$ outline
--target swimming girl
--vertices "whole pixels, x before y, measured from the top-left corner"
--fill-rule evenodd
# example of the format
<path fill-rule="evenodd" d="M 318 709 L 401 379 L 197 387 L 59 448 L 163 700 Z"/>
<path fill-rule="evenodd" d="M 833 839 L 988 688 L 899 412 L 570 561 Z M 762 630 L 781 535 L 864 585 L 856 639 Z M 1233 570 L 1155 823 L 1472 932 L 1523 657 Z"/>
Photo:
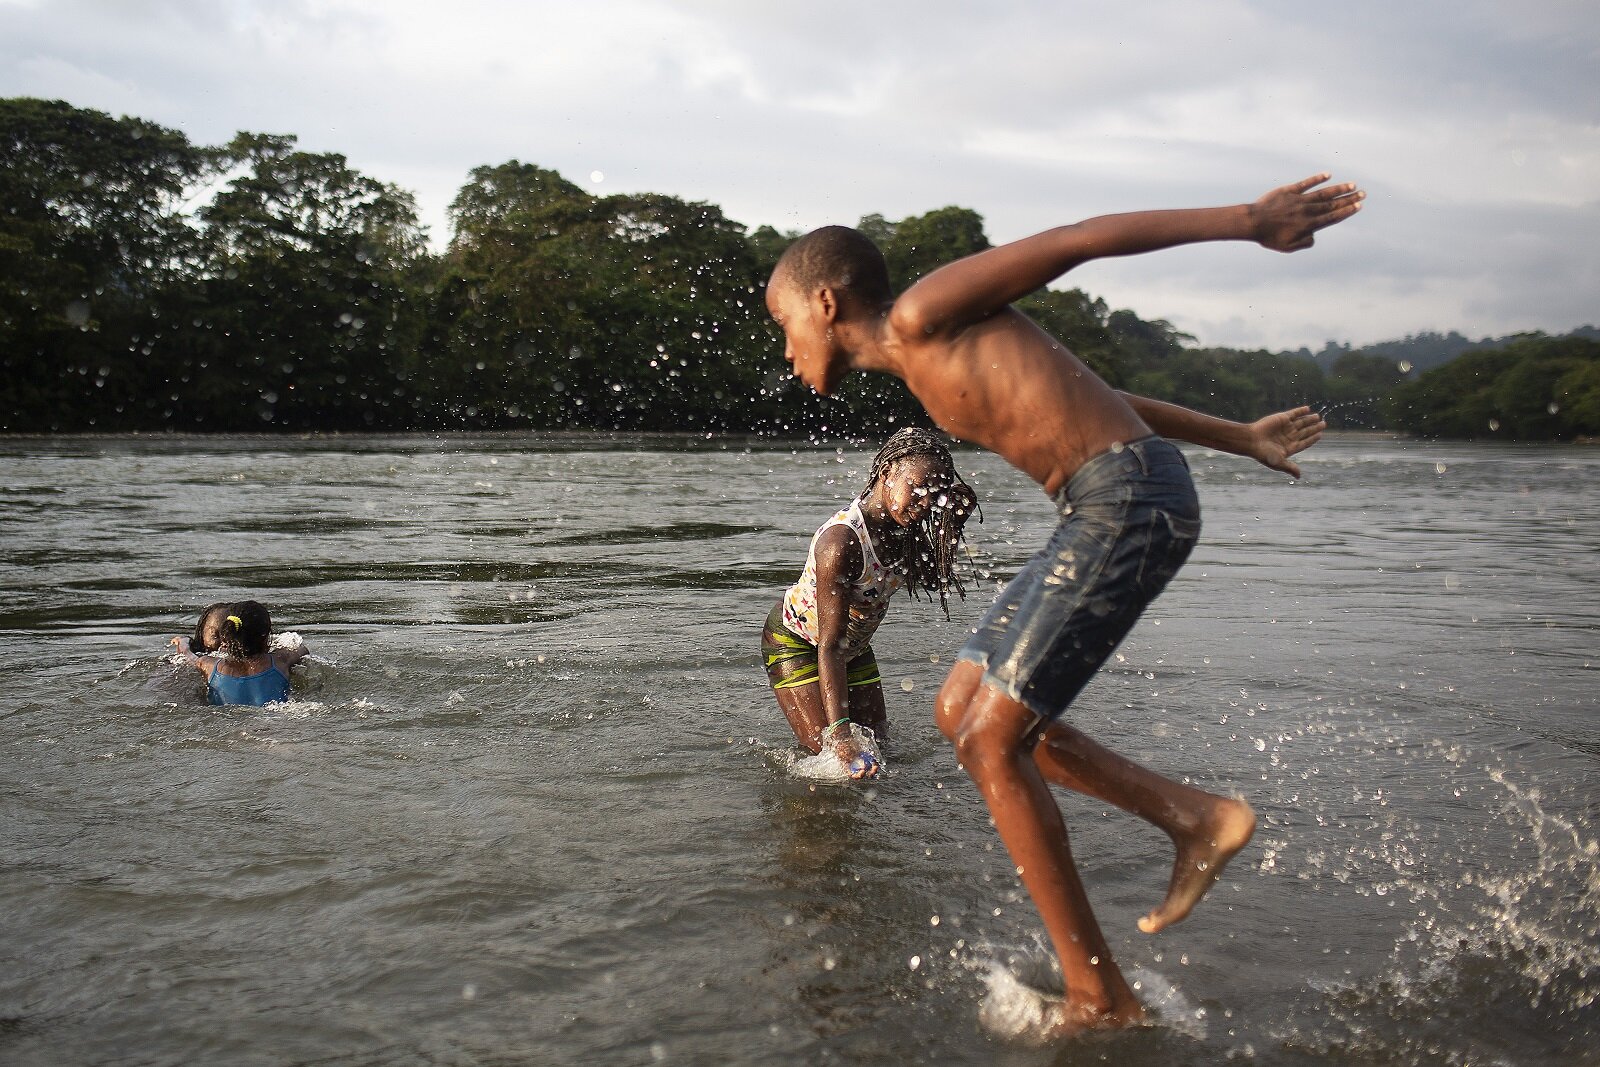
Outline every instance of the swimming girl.
<path fill-rule="evenodd" d="M 886 735 L 887 723 L 880 673 L 869 641 L 886 613 L 891 595 L 904 584 L 911 596 L 937 595 L 948 616 L 947 592 L 965 595 L 954 566 L 966 519 L 976 506 L 976 494 L 957 475 L 949 449 L 936 433 L 921 428 L 905 428 L 893 435 L 876 456 L 863 493 L 821 527 L 813 537 L 803 572 L 768 615 L 761 639 L 763 659 L 774 693 L 800 744 L 815 755 L 827 744 L 855 779 L 876 775 L 879 762 L 850 726 L 863 727 L 880 740 Z"/>
<path fill-rule="evenodd" d="M 288 700 L 290 688 L 290 669 L 307 655 L 303 644 L 293 648 L 271 649 L 272 625 L 268 610 L 258 602 L 248 600 L 224 605 L 225 614 L 217 632 L 216 654 L 196 655 L 189 638 L 173 637 L 172 642 L 185 662 L 203 672 L 207 679 L 208 701 L 214 705 L 262 706 L 270 702 Z M 207 636 L 204 615 L 196 635 Z"/>

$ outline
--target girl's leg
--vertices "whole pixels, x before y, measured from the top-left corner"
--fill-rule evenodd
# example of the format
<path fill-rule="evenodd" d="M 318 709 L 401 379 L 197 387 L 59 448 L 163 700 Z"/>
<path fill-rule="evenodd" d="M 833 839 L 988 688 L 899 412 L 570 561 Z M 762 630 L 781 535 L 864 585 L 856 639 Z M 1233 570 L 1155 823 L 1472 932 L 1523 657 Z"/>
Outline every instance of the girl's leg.
<path fill-rule="evenodd" d="M 830 724 L 822 705 L 819 684 L 815 682 L 791 688 L 774 689 L 774 694 L 800 745 L 814 754 L 820 751 L 820 735 Z M 872 730 L 880 744 L 887 736 L 886 708 L 881 683 L 874 682 L 864 685 L 851 687 L 849 691 L 849 715 L 852 722 Z"/>
<path fill-rule="evenodd" d="M 829 725 L 821 700 L 819 683 L 812 683 L 790 688 L 773 689 L 779 707 L 784 713 L 799 744 L 813 754 L 820 752 L 822 731 Z"/>
<path fill-rule="evenodd" d="M 849 713 L 853 723 L 871 730 L 880 744 L 886 741 L 888 729 L 885 700 L 881 682 L 873 682 L 849 688 Z"/>

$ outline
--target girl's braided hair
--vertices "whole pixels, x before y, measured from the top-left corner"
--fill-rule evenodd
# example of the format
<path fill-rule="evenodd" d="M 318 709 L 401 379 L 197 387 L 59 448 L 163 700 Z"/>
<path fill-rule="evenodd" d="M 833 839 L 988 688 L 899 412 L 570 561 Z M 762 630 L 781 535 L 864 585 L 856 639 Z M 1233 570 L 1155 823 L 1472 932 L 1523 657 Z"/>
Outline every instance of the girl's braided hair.
<path fill-rule="evenodd" d="M 930 601 L 935 593 L 948 617 L 948 592 L 952 590 L 963 599 L 966 591 L 956 566 L 966 520 L 977 508 L 977 495 L 957 474 L 950 450 L 938 433 L 918 427 L 905 427 L 894 434 L 876 454 L 862 499 L 868 496 L 896 462 L 911 457 L 925 456 L 934 460 L 948 478 L 948 483 L 928 485 L 934 504 L 920 521 L 906 530 L 909 542 L 900 567 L 910 596 L 927 593 Z"/>

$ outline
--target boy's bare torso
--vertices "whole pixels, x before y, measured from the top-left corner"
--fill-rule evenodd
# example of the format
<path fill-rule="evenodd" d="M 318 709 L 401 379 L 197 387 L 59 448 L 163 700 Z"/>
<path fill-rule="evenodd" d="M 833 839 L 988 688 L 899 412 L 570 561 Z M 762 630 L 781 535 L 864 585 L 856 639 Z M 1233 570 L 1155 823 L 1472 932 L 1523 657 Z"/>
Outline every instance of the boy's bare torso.
<path fill-rule="evenodd" d="M 937 425 L 949 434 L 994 452 L 1031 477 L 1053 496 L 1085 462 L 1120 443 L 1148 435 L 1151 431 L 1122 398 L 1061 343 L 1020 312 L 1010 306 L 947 335 L 917 336 L 898 324 L 892 310 L 887 321 L 887 347 L 899 351 L 903 379 Z"/>

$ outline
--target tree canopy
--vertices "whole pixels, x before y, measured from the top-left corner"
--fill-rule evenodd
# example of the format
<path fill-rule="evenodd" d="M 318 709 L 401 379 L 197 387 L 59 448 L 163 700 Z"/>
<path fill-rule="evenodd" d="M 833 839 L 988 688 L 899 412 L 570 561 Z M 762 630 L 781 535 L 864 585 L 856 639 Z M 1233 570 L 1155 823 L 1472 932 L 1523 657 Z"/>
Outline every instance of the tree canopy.
<path fill-rule="evenodd" d="M 926 416 L 895 378 L 851 375 L 836 398 L 820 399 L 787 374 L 780 336 L 765 314 L 762 286 L 781 253 L 798 235 L 763 225 L 749 232 L 714 205 L 647 193 L 595 197 L 553 170 L 516 160 L 474 168 L 450 205 L 448 241 L 431 252 L 411 193 L 356 171 L 342 154 L 305 152 L 293 135 L 241 132 L 224 146 L 193 145 L 182 132 L 57 101 L 0 99 L 0 430 L 18 432 L 105 430 L 626 429 L 873 437 Z M 1356 351 L 1332 341 L 1316 354 L 1202 348 L 1167 321 L 1143 318 L 1077 289 L 1042 289 L 1017 304 L 1113 385 L 1239 419 L 1304 402 L 1323 406 L 1333 424 L 1456 436 L 1559 438 L 1600 434 L 1600 336 L 1520 337 L 1493 344 L 1433 333 Z M 949 205 L 898 221 L 869 214 L 857 226 L 880 245 L 897 289 L 951 260 L 991 247 L 980 214 Z"/>
<path fill-rule="evenodd" d="M 1497 349 L 1470 352 L 1399 386 L 1386 404 L 1390 420 L 1420 434 L 1443 437 L 1542 440 L 1600 436 L 1600 342 L 1577 336 L 1558 338 L 1530 334 Z"/>

